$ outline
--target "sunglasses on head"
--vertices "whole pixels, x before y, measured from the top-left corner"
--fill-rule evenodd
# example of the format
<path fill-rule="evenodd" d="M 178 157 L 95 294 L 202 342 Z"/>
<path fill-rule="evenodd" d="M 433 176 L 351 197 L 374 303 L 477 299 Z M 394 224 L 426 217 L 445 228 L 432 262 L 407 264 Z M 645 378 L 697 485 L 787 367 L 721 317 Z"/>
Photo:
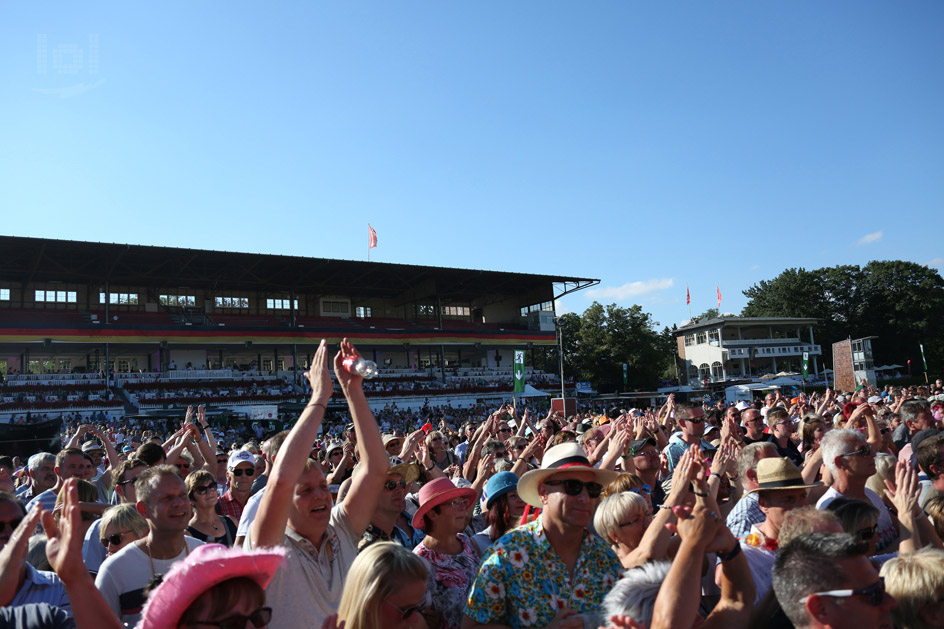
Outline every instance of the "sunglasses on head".
<path fill-rule="evenodd" d="M 9 527 L 12 534 L 19 525 L 22 522 L 23 518 L 16 518 L 9 521 L 4 521 L 0 520 L 0 534 L 6 531 L 7 527 Z"/>
<path fill-rule="evenodd" d="M 196 495 L 205 495 L 212 491 L 217 491 L 218 487 L 218 483 L 213 482 L 207 485 L 194 487 L 193 492 Z"/>
<path fill-rule="evenodd" d="M 877 582 L 865 588 L 857 589 L 851 589 L 835 590 L 813 593 L 801 599 L 800 603 L 805 604 L 807 600 L 813 596 L 820 596 L 840 598 L 846 598 L 854 596 L 864 596 L 868 597 L 868 603 L 874 607 L 880 607 L 884 601 L 885 593 L 884 578 L 881 576 Z"/>
<path fill-rule="evenodd" d="M 630 489 L 630 492 L 638 494 L 642 494 L 651 495 L 651 487 L 647 484 L 643 484 L 640 488 L 636 488 Z"/>
<path fill-rule="evenodd" d="M 238 477 L 242 476 L 244 474 L 247 476 L 252 476 L 256 473 L 254 468 L 234 468 L 232 471 L 233 476 Z"/>
<path fill-rule="evenodd" d="M 407 486 L 407 482 L 402 479 L 398 480 L 390 479 L 384 485 L 384 489 L 387 491 L 394 491 L 398 486 L 404 490 Z"/>
<path fill-rule="evenodd" d="M 109 536 L 105 536 L 100 538 L 102 545 L 107 548 L 109 545 L 113 545 L 117 546 L 121 544 L 122 538 L 125 533 L 119 533 Z"/>
<path fill-rule="evenodd" d="M 603 490 L 603 486 L 595 482 L 589 482 L 585 483 L 579 480 L 573 479 L 565 480 L 552 480 L 544 481 L 544 485 L 555 486 L 562 486 L 565 493 L 570 496 L 577 496 L 581 494 L 585 488 L 590 498 L 598 498 Z"/>
<path fill-rule="evenodd" d="M 272 609 L 268 607 L 262 607 L 248 615 L 235 614 L 221 621 L 196 620 L 194 624 L 219 627 L 221 629 L 245 629 L 248 621 L 251 626 L 257 628 L 265 627 L 271 620 L 272 614 Z"/>
<path fill-rule="evenodd" d="M 405 609 L 402 609 L 385 599 L 385 603 L 397 610 L 400 614 L 400 621 L 405 621 L 415 614 L 421 612 L 425 609 L 426 605 L 422 602 L 417 605 L 411 606 Z"/>
<path fill-rule="evenodd" d="M 837 455 L 841 457 L 862 456 L 870 456 L 872 452 L 870 444 L 866 444 L 860 448 L 851 452 L 846 453 Z"/>

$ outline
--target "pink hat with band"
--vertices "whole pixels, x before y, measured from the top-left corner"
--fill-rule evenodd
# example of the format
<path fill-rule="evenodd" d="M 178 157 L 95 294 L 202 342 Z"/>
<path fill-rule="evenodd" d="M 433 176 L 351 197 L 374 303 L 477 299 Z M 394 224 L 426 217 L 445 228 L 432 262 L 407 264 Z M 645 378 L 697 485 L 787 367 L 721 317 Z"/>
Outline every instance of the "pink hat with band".
<path fill-rule="evenodd" d="M 165 629 L 178 626 L 181 617 L 194 601 L 212 587 L 230 579 L 241 577 L 252 578 L 264 591 L 284 561 L 285 551 L 279 547 L 248 551 L 228 548 L 220 544 L 207 544 L 194 549 L 184 560 L 177 562 L 165 576 L 162 583 L 151 593 L 143 610 L 138 629 Z"/>
<path fill-rule="evenodd" d="M 441 477 L 427 483 L 420 489 L 418 496 L 420 506 L 413 516 L 411 523 L 414 528 L 422 529 L 424 524 L 423 518 L 432 508 L 457 498 L 467 498 L 471 503 L 477 499 L 477 492 L 470 488 L 457 488 L 449 478 Z"/>

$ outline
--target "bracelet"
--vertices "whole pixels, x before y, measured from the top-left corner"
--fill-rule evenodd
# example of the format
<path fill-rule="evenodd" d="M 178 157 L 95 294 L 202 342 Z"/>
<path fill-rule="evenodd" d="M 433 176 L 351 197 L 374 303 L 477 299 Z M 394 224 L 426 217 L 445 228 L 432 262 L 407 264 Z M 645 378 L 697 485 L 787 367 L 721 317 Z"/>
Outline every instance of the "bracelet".
<path fill-rule="evenodd" d="M 436 467 L 435 463 L 429 467 L 423 467 L 427 470 L 425 471 L 431 471 Z"/>
<path fill-rule="evenodd" d="M 657 506 L 660 509 L 666 509 L 671 510 L 675 507 L 671 505 L 661 504 Z"/>
<path fill-rule="evenodd" d="M 707 493 L 701 493 L 697 491 L 693 490 L 692 489 L 692 493 L 697 496 L 700 497 L 707 498 L 709 494 Z"/>
<path fill-rule="evenodd" d="M 722 480 L 722 476 L 719 473 L 711 472 L 709 476 L 709 478 L 713 476 L 719 478 L 719 480 Z"/>
<path fill-rule="evenodd" d="M 729 552 L 725 553 L 717 553 L 718 558 L 722 561 L 728 561 L 734 558 L 741 553 L 742 549 L 739 542 L 734 545 L 736 546 Z"/>

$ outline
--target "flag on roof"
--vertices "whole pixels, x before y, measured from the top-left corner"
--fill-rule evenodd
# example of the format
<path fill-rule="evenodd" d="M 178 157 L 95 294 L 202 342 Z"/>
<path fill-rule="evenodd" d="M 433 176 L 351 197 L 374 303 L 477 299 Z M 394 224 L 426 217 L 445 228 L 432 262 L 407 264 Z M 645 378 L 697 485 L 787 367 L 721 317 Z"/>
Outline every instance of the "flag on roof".
<path fill-rule="evenodd" d="M 378 240 L 376 231 L 368 224 L 369 234 L 369 249 L 377 247 Z"/>

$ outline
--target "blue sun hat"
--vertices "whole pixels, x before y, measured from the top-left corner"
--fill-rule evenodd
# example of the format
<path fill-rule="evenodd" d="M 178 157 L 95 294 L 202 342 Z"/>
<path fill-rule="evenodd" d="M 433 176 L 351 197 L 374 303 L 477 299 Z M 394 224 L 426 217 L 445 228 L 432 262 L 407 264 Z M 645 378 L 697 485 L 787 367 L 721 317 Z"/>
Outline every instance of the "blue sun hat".
<path fill-rule="evenodd" d="M 495 474 L 486 482 L 485 493 L 487 497 L 485 504 L 486 509 L 490 509 L 497 499 L 506 494 L 517 489 L 518 481 L 518 476 L 512 472 L 508 471 L 504 471 Z"/>

